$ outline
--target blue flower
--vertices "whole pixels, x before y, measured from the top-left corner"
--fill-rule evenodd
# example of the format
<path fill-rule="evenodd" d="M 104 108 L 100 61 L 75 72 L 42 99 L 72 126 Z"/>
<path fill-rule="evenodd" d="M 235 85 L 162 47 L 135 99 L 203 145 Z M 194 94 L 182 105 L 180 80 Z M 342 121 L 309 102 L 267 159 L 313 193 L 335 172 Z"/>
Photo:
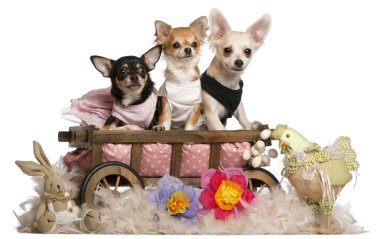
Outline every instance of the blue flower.
<path fill-rule="evenodd" d="M 184 222 L 188 222 L 192 223 L 197 222 L 197 215 L 199 211 L 202 207 L 198 199 L 201 191 L 200 189 L 192 187 L 193 186 L 184 185 L 182 181 L 175 177 L 169 175 L 165 175 L 157 182 L 157 191 L 149 193 L 147 196 L 148 200 L 154 203 L 160 208 L 165 211 L 170 215 Z"/>

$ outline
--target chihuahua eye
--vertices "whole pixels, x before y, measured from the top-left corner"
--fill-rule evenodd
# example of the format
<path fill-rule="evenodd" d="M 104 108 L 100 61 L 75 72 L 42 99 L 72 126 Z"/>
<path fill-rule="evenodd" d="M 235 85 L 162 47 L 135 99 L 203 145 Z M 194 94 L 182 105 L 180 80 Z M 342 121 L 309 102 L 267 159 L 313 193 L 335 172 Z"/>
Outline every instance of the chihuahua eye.
<path fill-rule="evenodd" d="M 174 49 L 178 49 L 180 46 L 181 45 L 177 42 L 176 42 L 172 45 Z"/>
<path fill-rule="evenodd" d="M 251 51 L 252 53 L 251 49 L 248 48 L 244 50 L 244 55 L 245 53 L 246 57 L 250 57 L 251 55 Z"/>
<path fill-rule="evenodd" d="M 232 49 L 230 47 L 226 47 L 225 49 L 224 47 L 224 53 L 227 54 L 231 54 L 232 53 Z"/>
<path fill-rule="evenodd" d="M 194 48 L 196 48 L 198 46 L 197 42 L 193 42 L 191 46 Z"/>
<path fill-rule="evenodd" d="M 128 69 L 123 68 L 121 69 L 120 69 L 118 73 L 119 77 L 119 78 L 123 78 L 129 73 Z"/>
<path fill-rule="evenodd" d="M 139 73 L 145 73 L 145 68 L 144 67 L 140 67 L 139 69 Z"/>

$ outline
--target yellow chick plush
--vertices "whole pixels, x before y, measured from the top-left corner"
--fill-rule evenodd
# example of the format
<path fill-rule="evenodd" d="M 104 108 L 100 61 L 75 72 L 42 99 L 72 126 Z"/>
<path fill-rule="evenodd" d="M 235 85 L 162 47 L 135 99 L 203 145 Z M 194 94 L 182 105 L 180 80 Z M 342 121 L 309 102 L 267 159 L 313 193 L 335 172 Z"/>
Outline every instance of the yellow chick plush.
<path fill-rule="evenodd" d="M 318 144 L 309 142 L 305 137 L 295 130 L 284 125 L 278 125 L 272 134 L 273 138 L 279 140 L 279 145 L 281 152 L 285 154 L 284 169 L 283 173 L 286 176 L 301 198 L 305 199 L 308 204 L 314 206 L 315 209 L 323 208 L 326 216 L 326 223 L 325 228 L 317 232 L 327 233 L 338 232 L 331 230 L 331 216 L 332 210 L 336 197 L 342 189 L 352 178 L 350 171 L 356 171 L 360 165 L 356 160 L 356 153 L 352 150 L 350 139 L 344 136 L 338 138 L 333 145 L 321 149 Z"/>

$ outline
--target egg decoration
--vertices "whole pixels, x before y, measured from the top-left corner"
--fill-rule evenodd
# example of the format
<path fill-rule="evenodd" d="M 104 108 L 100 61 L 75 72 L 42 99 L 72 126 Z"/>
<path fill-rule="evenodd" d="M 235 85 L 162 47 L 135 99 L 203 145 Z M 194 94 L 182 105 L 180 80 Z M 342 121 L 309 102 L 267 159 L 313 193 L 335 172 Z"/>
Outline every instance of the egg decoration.
<path fill-rule="evenodd" d="M 256 156 L 260 155 L 260 153 L 256 148 L 255 146 L 252 146 L 250 152 L 252 156 Z"/>
<path fill-rule="evenodd" d="M 270 138 L 272 133 L 270 129 L 266 129 L 260 132 L 260 139 L 249 149 L 245 149 L 242 153 L 242 158 L 247 161 L 250 160 L 249 165 L 250 163 L 253 168 L 255 168 L 263 166 L 269 166 L 271 161 L 271 158 L 275 158 L 278 156 L 278 152 L 274 149 L 272 149 L 266 150 L 264 140 L 266 140 Z"/>
<path fill-rule="evenodd" d="M 269 155 L 262 155 L 262 162 L 263 166 L 269 166 L 271 161 L 271 159 Z"/>
<path fill-rule="evenodd" d="M 273 132 L 269 129 L 267 129 L 263 130 L 260 134 L 260 138 L 263 140 L 266 140 L 270 138 L 272 133 Z"/>
<path fill-rule="evenodd" d="M 251 153 L 250 149 L 246 149 L 243 151 L 242 158 L 245 160 L 249 160 L 251 157 Z"/>
<path fill-rule="evenodd" d="M 268 151 L 268 155 L 272 158 L 277 158 L 278 154 L 277 150 L 273 149 L 271 149 Z"/>
<path fill-rule="evenodd" d="M 255 157 L 252 159 L 252 160 L 251 164 L 253 168 L 255 168 L 260 167 L 262 160 L 262 156 L 260 155 Z"/>

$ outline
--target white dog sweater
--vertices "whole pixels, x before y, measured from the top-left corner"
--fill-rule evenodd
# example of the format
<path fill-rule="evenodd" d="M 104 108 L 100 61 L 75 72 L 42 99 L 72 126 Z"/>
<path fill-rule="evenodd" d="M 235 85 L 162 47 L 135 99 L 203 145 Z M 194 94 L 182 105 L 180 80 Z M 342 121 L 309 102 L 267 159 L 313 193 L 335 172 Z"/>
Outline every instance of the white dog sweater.
<path fill-rule="evenodd" d="M 194 107 L 197 103 L 201 103 L 201 86 L 199 80 L 196 80 L 190 83 L 182 84 L 165 81 L 158 91 L 158 96 L 162 96 L 166 97 L 169 103 L 169 107 L 171 112 L 171 128 L 176 129 L 184 127 L 186 122 Z"/>

